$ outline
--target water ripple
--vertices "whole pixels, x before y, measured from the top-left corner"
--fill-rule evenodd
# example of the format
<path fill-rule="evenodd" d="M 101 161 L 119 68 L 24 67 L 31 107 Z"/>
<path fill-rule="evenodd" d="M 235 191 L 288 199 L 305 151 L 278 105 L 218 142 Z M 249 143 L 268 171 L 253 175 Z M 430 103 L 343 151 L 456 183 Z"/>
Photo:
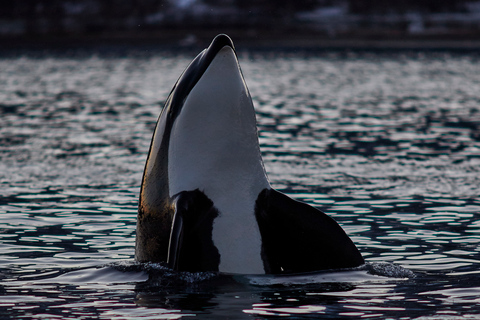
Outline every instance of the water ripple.
<path fill-rule="evenodd" d="M 0 287 L 2 315 L 12 318 L 81 318 L 120 319 L 131 318 L 234 317 L 357 318 L 422 318 L 472 316 L 479 313 L 480 224 L 476 219 L 480 210 L 480 106 L 478 77 L 480 65 L 475 55 L 428 54 L 334 53 L 288 54 L 239 52 L 244 74 L 257 110 L 260 144 L 269 178 L 277 189 L 323 210 L 337 220 L 359 248 L 370 266 L 382 274 L 389 265 L 411 270 L 416 276 L 383 280 L 378 274 L 352 273 L 349 278 L 312 274 L 290 279 L 262 278 L 259 283 L 205 275 L 176 275 L 164 269 L 134 264 L 135 227 L 139 185 L 155 122 L 172 85 L 191 59 L 190 54 L 161 52 L 123 56 L 94 53 L 86 55 L 0 58 Z"/>

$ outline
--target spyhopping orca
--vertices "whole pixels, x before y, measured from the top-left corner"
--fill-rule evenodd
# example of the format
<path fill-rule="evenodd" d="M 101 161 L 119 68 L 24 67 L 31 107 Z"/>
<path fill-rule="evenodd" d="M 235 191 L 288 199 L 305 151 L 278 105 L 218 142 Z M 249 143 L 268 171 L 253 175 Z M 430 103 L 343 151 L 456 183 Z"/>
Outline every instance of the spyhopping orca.
<path fill-rule="evenodd" d="M 194 59 L 179 78 L 168 97 L 155 129 L 146 163 L 141 187 L 136 235 L 136 260 L 140 262 L 166 262 L 170 268 L 181 271 L 217 271 L 227 273 L 252 274 L 275 274 L 308 272 L 320 270 L 356 267 L 364 263 L 362 256 L 351 240 L 334 220 L 322 212 L 304 203 L 296 201 L 273 189 L 267 179 L 259 147 L 254 107 L 239 66 L 233 43 L 227 35 L 218 35 L 209 46 Z"/>

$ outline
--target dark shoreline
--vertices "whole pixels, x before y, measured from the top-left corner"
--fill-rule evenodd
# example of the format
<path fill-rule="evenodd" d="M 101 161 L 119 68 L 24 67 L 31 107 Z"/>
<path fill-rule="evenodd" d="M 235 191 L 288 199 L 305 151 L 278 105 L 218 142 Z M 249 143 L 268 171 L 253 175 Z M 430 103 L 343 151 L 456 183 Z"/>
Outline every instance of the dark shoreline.
<path fill-rule="evenodd" d="M 0 53 L 6 53 L 21 50 L 57 50 L 105 48 L 149 48 L 153 50 L 196 50 L 207 47 L 214 36 L 220 33 L 226 33 L 233 39 L 236 47 L 242 50 L 283 50 L 287 51 L 302 50 L 350 50 L 425 51 L 451 51 L 480 52 L 480 37 L 474 34 L 417 35 L 419 36 L 390 34 L 344 35 L 336 37 L 328 37 L 324 35 L 306 32 L 291 32 L 283 34 L 269 31 L 227 30 L 197 30 L 193 32 L 189 30 L 179 30 L 164 32 L 155 32 L 143 34 L 129 34 L 122 33 L 95 35 L 64 35 L 60 36 L 46 35 L 40 36 L 0 37 Z"/>

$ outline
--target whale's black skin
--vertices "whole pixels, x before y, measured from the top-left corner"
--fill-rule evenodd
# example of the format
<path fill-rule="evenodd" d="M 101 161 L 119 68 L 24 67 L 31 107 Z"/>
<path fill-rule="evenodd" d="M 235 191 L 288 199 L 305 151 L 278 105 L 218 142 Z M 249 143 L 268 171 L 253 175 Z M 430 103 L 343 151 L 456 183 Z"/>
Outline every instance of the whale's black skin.
<path fill-rule="evenodd" d="M 219 245 L 218 228 L 232 219 L 231 213 L 239 208 L 238 203 L 248 204 L 245 210 L 241 210 L 240 223 L 245 219 L 248 233 L 252 230 L 253 248 L 250 252 L 256 255 L 252 261 L 258 266 L 244 269 L 251 273 L 258 272 L 263 264 L 263 272 L 269 274 L 297 273 L 331 269 L 358 267 L 364 263 L 364 259 L 351 240 L 334 220 L 319 210 L 289 197 L 271 188 L 265 175 L 263 169 L 250 175 L 256 183 L 251 184 L 252 189 L 245 190 L 242 183 L 240 189 L 232 189 L 244 194 L 242 200 L 238 202 L 231 190 L 225 190 L 225 195 L 211 184 L 218 180 L 209 180 L 208 175 L 200 175 L 201 179 L 207 179 L 205 188 L 197 179 L 192 185 L 200 183 L 199 187 L 184 190 L 177 177 L 174 184 L 169 176 L 169 167 L 180 168 L 169 157 L 169 153 L 171 141 L 176 141 L 172 132 L 175 125 L 177 135 L 183 127 L 174 124 L 178 118 L 184 118 L 182 111 L 188 97 L 209 67 L 225 47 L 230 47 L 235 55 L 233 43 L 227 35 L 218 35 L 210 46 L 196 57 L 180 77 L 169 95 L 156 126 L 143 176 L 139 202 L 136 242 L 136 260 L 142 262 L 165 262 L 172 269 L 183 271 L 221 271 L 222 255 Z M 256 137 L 248 140 L 256 148 L 245 149 L 258 151 L 258 159 L 254 157 L 253 164 L 263 166 L 256 136 L 254 115 L 240 119 L 250 123 L 248 137 Z M 236 171 L 241 178 L 253 171 L 248 166 Z M 221 239 L 231 240 L 230 230 L 221 233 Z M 222 168 L 224 173 L 236 169 L 228 164 Z M 246 87 L 239 92 L 251 101 Z M 190 140 L 187 140 L 188 152 L 182 155 L 190 159 Z M 249 102 L 239 106 L 253 110 L 253 105 Z M 230 251 L 223 246 L 223 252 L 233 261 Z M 190 99 L 189 108 L 196 107 L 197 100 Z M 240 70 L 234 66 L 231 71 L 238 74 Z M 227 135 L 220 134 L 217 139 L 226 139 Z M 214 225 L 217 229 L 217 237 L 214 241 Z M 198 123 L 196 116 L 190 125 Z M 195 164 L 193 175 L 199 172 Z M 231 208 L 229 198 L 236 204 Z M 235 224 L 226 224 L 235 229 Z M 217 79 L 223 82 L 223 75 Z M 206 81 L 209 89 L 211 81 Z M 223 204 L 218 205 L 215 198 Z"/>
<path fill-rule="evenodd" d="M 334 220 L 324 213 L 302 202 L 294 200 L 284 194 L 272 189 L 264 189 L 259 195 L 256 202 L 255 213 L 262 238 L 262 258 L 266 274 L 282 274 L 308 272 L 331 269 L 352 268 L 364 264 L 364 259 L 351 240 Z M 171 234 L 168 264 L 172 269 L 194 272 L 203 271 L 217 271 L 220 257 L 211 239 L 212 225 L 218 214 L 212 201 L 199 190 L 188 192 L 182 192 L 174 198 L 176 211 Z"/>
<path fill-rule="evenodd" d="M 172 226 L 167 262 L 169 267 L 175 270 L 186 270 L 191 272 L 206 271 L 218 271 L 220 256 L 212 240 L 212 229 L 213 221 L 219 214 L 213 203 L 205 194 L 198 190 L 186 191 L 180 193 L 174 197 L 175 209 L 174 220 Z"/>
<path fill-rule="evenodd" d="M 308 272 L 320 270 L 348 268 L 352 268 L 364 264 L 364 260 L 357 248 L 339 225 L 330 217 L 319 210 L 299 201 L 293 200 L 284 194 L 272 189 L 265 189 L 260 193 L 256 203 L 256 208 L 255 212 L 262 238 L 262 257 L 266 274 L 273 274 Z"/>

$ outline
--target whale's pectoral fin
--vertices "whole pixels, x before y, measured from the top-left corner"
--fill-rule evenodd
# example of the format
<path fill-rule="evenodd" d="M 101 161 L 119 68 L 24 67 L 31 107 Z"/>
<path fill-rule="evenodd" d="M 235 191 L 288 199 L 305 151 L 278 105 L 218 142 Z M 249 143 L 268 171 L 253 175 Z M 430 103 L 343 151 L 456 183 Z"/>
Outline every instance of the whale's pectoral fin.
<path fill-rule="evenodd" d="M 213 205 L 212 201 L 202 192 L 198 190 L 181 192 L 173 198 L 173 203 L 175 210 L 170 237 L 169 249 L 167 262 L 169 267 L 175 270 L 195 272 L 206 271 L 218 271 L 220 257 L 217 249 L 214 245 L 212 239 L 212 232 L 213 220 L 218 216 L 218 212 Z"/>
<path fill-rule="evenodd" d="M 259 196 L 256 205 L 256 215 L 262 238 L 262 255 L 266 273 L 276 274 L 281 273 L 295 273 L 321 270 L 356 267 L 363 264 L 364 260 L 359 251 L 337 222 L 319 210 L 299 201 L 294 200 L 283 194 L 273 189 L 265 189 Z"/>

